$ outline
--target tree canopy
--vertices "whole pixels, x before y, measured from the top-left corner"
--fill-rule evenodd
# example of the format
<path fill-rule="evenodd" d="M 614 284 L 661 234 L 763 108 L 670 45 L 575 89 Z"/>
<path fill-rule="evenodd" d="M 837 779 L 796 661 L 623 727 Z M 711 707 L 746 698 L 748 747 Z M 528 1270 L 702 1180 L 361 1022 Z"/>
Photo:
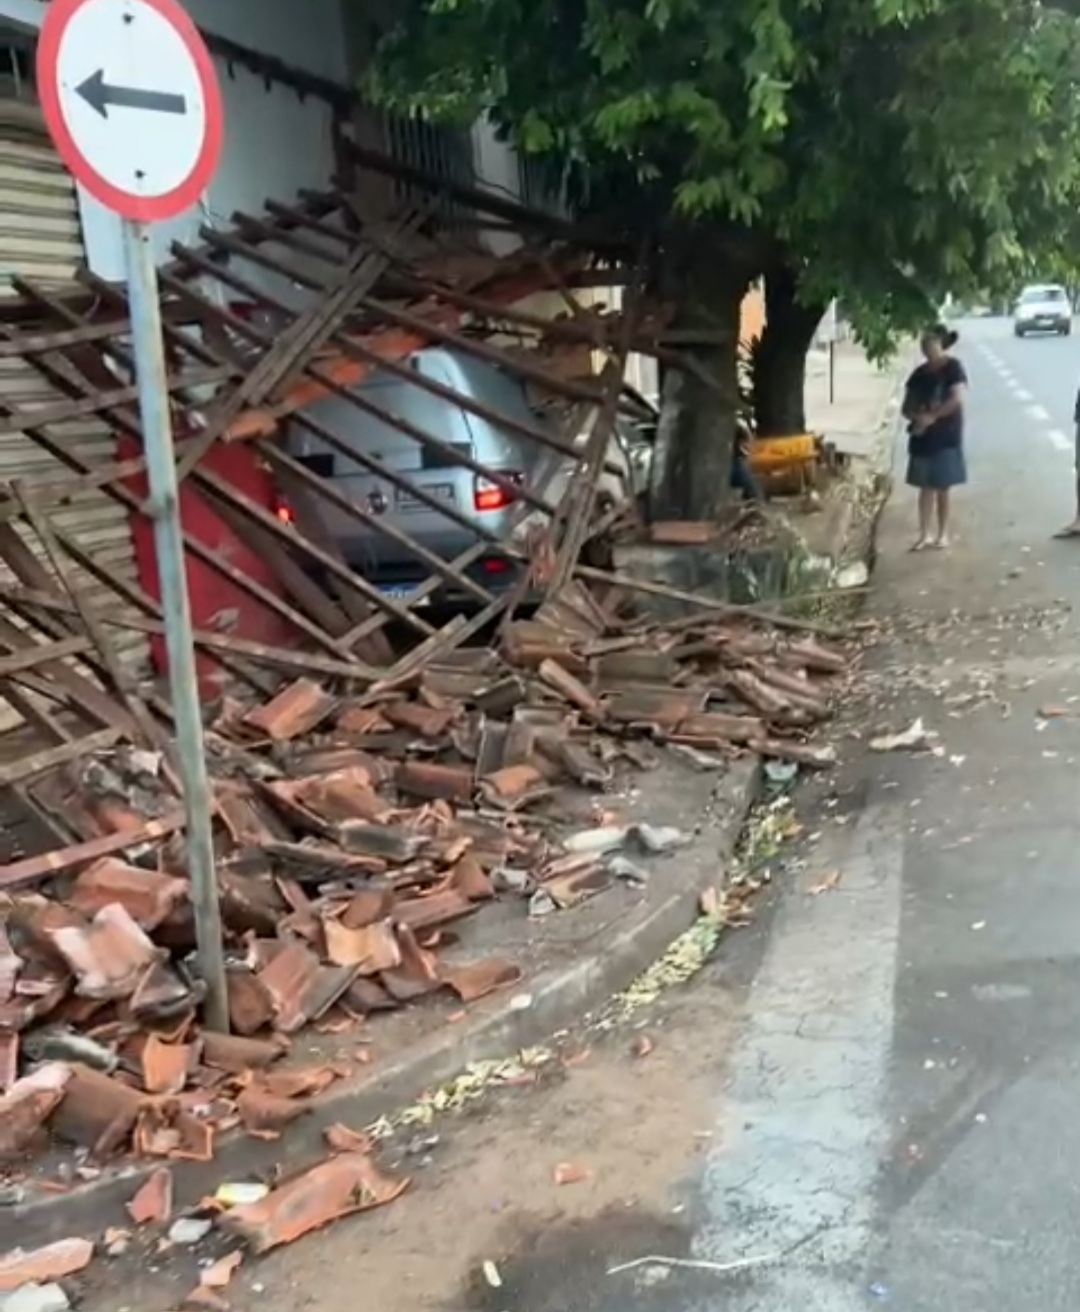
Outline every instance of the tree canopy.
<path fill-rule="evenodd" d="M 1052 9 L 1032 0 L 407 0 L 379 52 L 372 85 L 383 101 L 466 123 L 485 113 L 522 153 L 547 160 L 579 211 L 603 213 L 612 230 L 654 234 L 688 323 L 718 328 L 717 305 L 737 300 L 747 281 L 782 265 L 799 300 L 810 306 L 841 296 L 868 345 L 884 352 L 895 330 L 912 328 L 944 290 L 1004 289 L 1030 270 L 1059 273 L 1076 259 L 1080 185 L 1080 43 L 1079 0 Z"/>

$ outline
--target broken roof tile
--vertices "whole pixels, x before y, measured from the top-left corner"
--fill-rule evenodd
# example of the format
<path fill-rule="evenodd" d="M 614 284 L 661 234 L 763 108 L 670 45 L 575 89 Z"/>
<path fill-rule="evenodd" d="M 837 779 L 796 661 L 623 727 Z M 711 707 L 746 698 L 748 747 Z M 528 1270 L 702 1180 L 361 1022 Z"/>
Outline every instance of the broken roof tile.
<path fill-rule="evenodd" d="M 175 1020 L 191 1012 L 204 992 L 200 981 L 197 990 L 188 985 L 167 961 L 157 958 L 149 964 L 143 972 L 127 1004 L 132 1017 L 142 1022 L 163 1022 Z"/>
<path fill-rule="evenodd" d="M 49 937 L 75 977 L 76 991 L 80 996 L 100 1000 L 116 1000 L 130 997 L 148 968 L 163 956 L 122 905 L 113 903 L 104 907 L 85 926 L 63 925 L 51 931 Z"/>
<path fill-rule="evenodd" d="M 448 877 L 449 886 L 471 902 L 482 902 L 491 900 L 495 895 L 493 883 L 474 853 L 470 849 L 453 866 Z"/>
<path fill-rule="evenodd" d="M 356 975 L 356 966 L 323 966 L 316 955 L 302 943 L 294 942 L 287 945 L 269 965 L 260 972 L 259 978 L 274 1004 L 274 1027 L 284 1034 L 296 1033 L 307 1022 L 319 1019 L 340 998 Z"/>
<path fill-rule="evenodd" d="M 241 1036 L 252 1036 L 272 1023 L 274 1015 L 274 1005 L 272 997 L 258 975 L 246 969 L 237 968 L 227 971 L 226 982 L 231 1027 Z"/>
<path fill-rule="evenodd" d="M 166 1167 L 158 1167 L 151 1171 L 145 1181 L 125 1206 L 129 1216 L 138 1225 L 163 1223 L 169 1220 L 172 1212 L 173 1200 L 173 1179 L 171 1170 Z"/>
<path fill-rule="evenodd" d="M 263 732 L 274 741 L 286 741 L 299 737 L 315 728 L 333 712 L 338 700 L 310 678 L 301 678 L 285 688 L 267 703 L 244 716 L 245 725 Z"/>
<path fill-rule="evenodd" d="M 213 1124 L 189 1112 L 177 1097 L 149 1100 L 140 1108 L 133 1131 L 133 1142 L 136 1153 L 144 1157 L 161 1157 L 179 1161 L 208 1162 L 213 1160 L 215 1133 Z"/>
<path fill-rule="evenodd" d="M 100 1159 L 109 1156 L 123 1145 L 129 1138 L 140 1112 L 147 1102 L 146 1096 L 116 1077 L 104 1075 L 80 1063 L 72 1063 L 63 1098 L 50 1120 L 51 1130 L 58 1138 L 88 1149 L 93 1157 Z"/>
<path fill-rule="evenodd" d="M 462 716 L 463 710 L 456 706 L 437 708 L 424 706 L 414 702 L 396 701 L 381 707 L 383 716 L 394 727 L 406 729 L 422 738 L 437 742 L 447 737 L 452 725 Z"/>
<path fill-rule="evenodd" d="M 11 1292 L 27 1284 L 49 1284 L 78 1273 L 86 1268 L 93 1259 L 94 1247 L 92 1242 L 79 1238 L 58 1240 L 39 1249 L 28 1251 L 16 1248 L 0 1257 L 0 1292 Z"/>
<path fill-rule="evenodd" d="M 205 1030 L 202 1034 L 202 1050 L 201 1059 L 206 1066 L 233 1074 L 239 1074 L 249 1070 L 261 1070 L 269 1067 L 282 1058 L 288 1051 L 288 1043 L 279 1036 L 264 1041 L 236 1035 L 227 1035 Z"/>
<path fill-rule="evenodd" d="M 312 1110 L 311 1105 L 303 1100 L 277 1095 L 259 1084 L 252 1084 L 243 1090 L 237 1100 L 237 1111 L 244 1130 L 256 1138 L 277 1138 L 286 1126 Z"/>
<path fill-rule="evenodd" d="M 161 925 L 188 896 L 188 885 L 185 880 L 130 865 L 114 857 L 106 857 L 87 868 L 74 881 L 65 900 L 84 915 L 92 917 L 109 905 L 120 904 L 141 929 L 150 931 Z"/>
<path fill-rule="evenodd" d="M 353 928 L 328 915 L 322 922 L 327 949 L 328 960 L 336 966 L 353 967 L 360 975 L 371 976 L 400 965 L 401 953 L 390 920 L 384 920 Z"/>
<path fill-rule="evenodd" d="M 422 896 L 405 899 L 397 903 L 393 913 L 395 922 L 417 932 L 449 923 L 471 914 L 476 910 L 476 906 L 461 892 L 449 888 Z"/>
<path fill-rule="evenodd" d="M 486 776 L 480 780 L 480 792 L 490 805 L 507 810 L 516 810 L 536 802 L 551 793 L 550 785 L 543 771 L 531 764 L 523 764 L 504 768 Z"/>
<path fill-rule="evenodd" d="M 0 1096 L 0 1163 L 10 1162 L 27 1151 L 42 1131 L 49 1118 L 62 1099 L 67 1085 L 73 1076 L 70 1067 L 66 1063 L 52 1062 L 41 1066 L 31 1074 L 18 1080 Z"/>
<path fill-rule="evenodd" d="M 472 1003 L 499 989 L 518 983 L 522 977 L 522 970 L 513 963 L 503 959 L 493 958 L 442 970 L 442 982 L 456 994 L 463 1003 Z"/>
<path fill-rule="evenodd" d="M 284 1184 L 259 1202 L 231 1209 L 218 1217 L 218 1226 L 244 1239 L 254 1253 L 259 1254 L 289 1243 L 351 1214 L 388 1204 L 400 1196 L 408 1186 L 408 1180 L 392 1181 L 382 1174 L 367 1154 L 349 1151 L 336 1155 Z"/>
<path fill-rule="evenodd" d="M 402 794 L 424 800 L 442 799 L 467 804 L 471 801 L 475 787 L 474 772 L 470 766 L 437 764 L 419 761 L 406 761 L 396 768 L 395 783 Z"/>
<path fill-rule="evenodd" d="M 198 1058 L 200 1045 L 180 1042 L 169 1042 L 158 1033 L 152 1032 L 146 1036 L 141 1056 L 143 1087 L 148 1093 L 158 1095 L 176 1095 L 183 1090 Z"/>

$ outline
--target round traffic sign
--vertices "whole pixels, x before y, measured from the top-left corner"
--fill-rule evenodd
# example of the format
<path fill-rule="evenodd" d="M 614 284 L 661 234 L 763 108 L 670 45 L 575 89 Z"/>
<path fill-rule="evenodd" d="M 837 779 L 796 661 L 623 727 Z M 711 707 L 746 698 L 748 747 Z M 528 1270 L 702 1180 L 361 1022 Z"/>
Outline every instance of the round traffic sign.
<path fill-rule="evenodd" d="M 63 160 L 77 180 L 104 205 L 128 219 L 146 222 L 168 220 L 194 205 L 205 192 L 218 165 L 223 141 L 223 115 L 220 88 L 210 55 L 195 23 L 176 0 L 52 0 L 42 26 L 37 53 L 38 87 L 46 122 Z"/>

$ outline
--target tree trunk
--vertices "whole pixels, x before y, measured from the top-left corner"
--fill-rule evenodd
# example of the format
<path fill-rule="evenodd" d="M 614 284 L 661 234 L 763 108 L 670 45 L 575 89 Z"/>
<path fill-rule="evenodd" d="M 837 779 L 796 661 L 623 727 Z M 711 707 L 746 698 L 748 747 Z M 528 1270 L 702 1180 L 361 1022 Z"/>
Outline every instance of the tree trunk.
<path fill-rule="evenodd" d="M 798 300 L 798 272 L 789 265 L 782 263 L 768 269 L 765 280 L 766 321 L 763 335 L 753 351 L 753 376 L 755 417 L 758 436 L 764 437 L 800 435 L 806 432 L 805 397 L 807 355 L 827 307 L 819 304 L 804 304 Z"/>
<path fill-rule="evenodd" d="M 721 236 L 699 234 L 665 256 L 661 290 L 677 307 L 670 337 L 688 366 L 665 369 L 661 407 L 651 480 L 651 513 L 654 520 L 713 520 L 732 499 L 731 474 L 738 406 L 738 352 L 741 304 L 746 291 L 760 267 L 748 243 L 727 241 Z"/>

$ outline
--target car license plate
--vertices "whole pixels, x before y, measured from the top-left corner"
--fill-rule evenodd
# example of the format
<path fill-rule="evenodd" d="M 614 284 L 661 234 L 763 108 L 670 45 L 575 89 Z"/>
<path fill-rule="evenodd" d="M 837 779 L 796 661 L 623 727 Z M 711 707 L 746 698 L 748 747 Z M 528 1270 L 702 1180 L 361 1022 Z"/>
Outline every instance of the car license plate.
<path fill-rule="evenodd" d="M 383 595 L 393 599 L 399 599 L 408 597 L 415 591 L 417 585 L 403 584 L 392 584 L 388 585 L 380 585 L 379 590 Z"/>
<path fill-rule="evenodd" d="M 427 504 L 404 489 L 397 487 L 395 495 L 395 502 L 398 510 L 429 509 Z M 424 490 L 431 498 L 452 503 L 455 499 L 455 486 L 451 483 L 424 484 Z"/>

